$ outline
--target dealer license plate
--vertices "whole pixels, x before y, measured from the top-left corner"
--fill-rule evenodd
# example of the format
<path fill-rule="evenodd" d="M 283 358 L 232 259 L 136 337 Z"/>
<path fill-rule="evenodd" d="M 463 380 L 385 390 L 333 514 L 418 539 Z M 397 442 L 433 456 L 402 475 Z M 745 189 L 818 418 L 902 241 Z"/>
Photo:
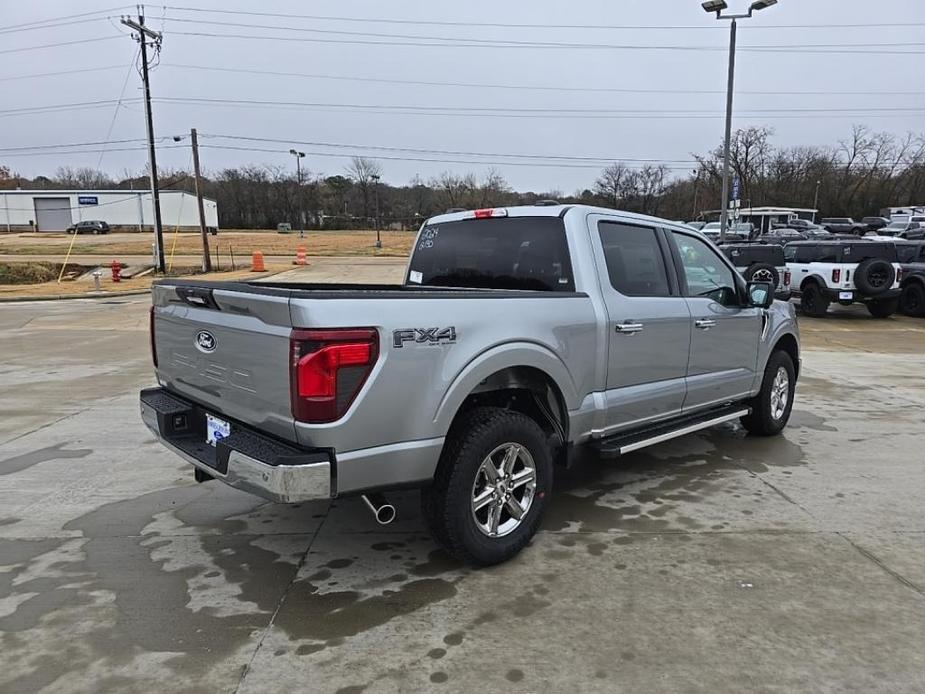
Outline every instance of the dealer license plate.
<path fill-rule="evenodd" d="M 230 423 L 206 413 L 206 442 L 210 445 L 215 446 L 216 442 L 229 436 L 231 432 L 231 428 Z"/>
<path fill-rule="evenodd" d="M 853 298 L 853 292 L 849 291 L 841 291 L 843 292 L 839 292 L 839 299 L 842 300 L 852 300 Z"/>

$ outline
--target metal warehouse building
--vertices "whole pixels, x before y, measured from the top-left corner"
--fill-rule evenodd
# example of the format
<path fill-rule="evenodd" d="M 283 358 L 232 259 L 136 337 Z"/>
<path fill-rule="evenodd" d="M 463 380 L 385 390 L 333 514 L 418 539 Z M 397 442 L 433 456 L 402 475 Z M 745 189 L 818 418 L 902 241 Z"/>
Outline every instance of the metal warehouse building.
<path fill-rule="evenodd" d="M 13 190 L 0 192 L 0 231 L 17 231 L 64 232 L 71 224 L 81 221 L 97 220 L 107 222 L 113 231 L 153 231 L 154 219 L 151 191 L 112 190 L 102 191 L 76 190 Z M 199 219 L 195 195 L 180 191 L 160 191 L 160 201 L 163 229 L 199 230 Z M 206 227 L 218 229 L 217 203 L 204 197 Z"/>

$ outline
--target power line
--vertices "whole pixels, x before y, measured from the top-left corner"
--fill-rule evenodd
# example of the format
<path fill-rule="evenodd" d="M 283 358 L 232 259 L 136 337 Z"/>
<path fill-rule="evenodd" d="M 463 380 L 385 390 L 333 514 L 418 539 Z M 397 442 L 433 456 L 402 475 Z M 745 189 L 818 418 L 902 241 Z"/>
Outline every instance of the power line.
<path fill-rule="evenodd" d="M 479 39 L 457 39 L 442 37 L 429 37 L 416 41 L 412 40 L 402 41 L 361 39 L 334 39 L 310 37 L 295 37 L 263 35 L 181 31 L 170 31 L 172 35 L 212 38 L 318 43 L 328 44 L 454 48 L 513 48 L 591 50 L 617 50 L 703 52 L 725 52 L 727 48 L 720 46 L 702 46 L 635 44 L 605 44 L 505 41 L 491 42 Z M 801 45 L 751 46 L 738 48 L 740 52 L 821 54 L 844 55 L 925 55 L 925 51 L 905 51 L 874 49 L 841 48 L 836 44 L 822 44 L 817 48 L 807 48 Z M 908 45 L 917 46 L 924 44 L 916 43 Z"/>
<path fill-rule="evenodd" d="M 120 35 L 113 35 L 109 36 L 97 37 L 55 43 L 9 49 L 0 50 L 0 54 L 6 54 L 40 50 L 50 48 L 56 48 L 103 41 L 110 40 L 123 37 Z"/>
<path fill-rule="evenodd" d="M 540 91 L 604 93 L 712 95 L 725 94 L 725 90 L 657 89 L 619 88 L 611 87 L 578 87 L 566 85 L 535 85 L 409 80 L 330 75 L 284 71 L 260 70 L 244 68 L 183 64 L 173 64 L 163 63 L 162 67 L 270 76 L 295 77 L 327 80 L 419 86 Z M 900 91 L 769 91 L 737 90 L 736 94 L 787 96 L 830 96 L 834 95 L 855 96 L 910 96 L 910 89 Z"/>
<path fill-rule="evenodd" d="M 233 22 L 225 22 L 213 20 L 205 21 L 195 19 L 171 18 L 172 22 L 188 23 L 200 25 L 233 27 L 251 29 L 371 38 L 396 39 L 472 44 L 508 47 L 518 46 L 540 48 L 651 50 L 686 50 L 727 51 L 724 46 L 714 46 L 638 44 L 601 44 L 537 41 L 521 41 L 506 39 L 487 39 L 467 37 L 456 37 L 352 31 Z M 804 44 L 768 44 L 743 46 L 738 50 L 785 50 L 802 49 L 857 48 L 857 43 Z M 920 47 L 925 46 L 924 42 L 908 42 L 902 43 L 890 42 L 891 47 Z"/>
<path fill-rule="evenodd" d="M 111 13 L 120 11 L 131 6 L 122 5 L 110 8 L 51 18 L 2 27 L 0 27 L 0 31 L 4 31 L 46 24 L 52 22 L 56 22 L 87 17 L 94 15 L 107 15 Z"/>
<path fill-rule="evenodd" d="M 93 72 L 120 69 L 124 67 L 123 65 L 106 66 L 87 68 L 82 68 L 70 70 L 63 70 L 51 72 L 39 73 L 34 73 L 14 76 L 0 77 L 0 82 L 28 79 L 34 79 L 46 77 L 54 77 Z"/>
<path fill-rule="evenodd" d="M 446 21 L 411 19 L 367 18 L 263 12 L 223 9 L 211 9 L 166 5 L 165 9 L 188 12 L 223 14 L 292 19 L 303 19 L 315 21 L 329 21 L 407 25 L 443 26 L 486 28 L 566 29 L 623 30 L 716 30 L 721 28 L 714 25 L 615 25 L 593 24 L 553 24 Z M 750 29 L 810 29 L 833 28 L 890 28 L 923 27 L 925 23 L 893 22 L 887 23 L 796 25 L 756 25 Z"/>
<path fill-rule="evenodd" d="M 341 148 L 388 151 L 459 156 L 492 157 L 523 159 L 537 159 L 573 161 L 608 162 L 616 160 L 640 163 L 697 163 L 692 159 L 678 160 L 643 158 L 645 159 L 633 159 L 618 157 L 597 157 L 553 155 L 536 155 L 517 153 L 494 153 L 402 147 L 320 142 L 314 141 L 302 141 L 291 138 L 287 139 L 267 138 L 207 133 L 200 133 L 201 137 L 257 142 L 261 142 L 299 145 L 334 148 Z"/>
<path fill-rule="evenodd" d="M 53 112 L 101 108 L 117 103 L 117 100 L 104 100 L 84 102 L 78 102 L 12 109 L 0 110 L 0 117 L 9 116 L 28 115 L 46 112 Z M 122 103 L 139 101 L 139 99 L 122 100 Z"/>
<path fill-rule="evenodd" d="M 36 26 L 0 29 L 0 35 L 4 34 L 55 28 L 95 22 L 107 19 L 103 16 L 89 18 L 72 20 L 46 24 Z"/>
<path fill-rule="evenodd" d="M 159 103 L 187 103 L 236 107 L 257 107 L 325 109 L 424 114 L 446 115 L 539 117 L 558 116 L 569 117 L 591 115 L 614 117 L 676 117 L 680 118 L 697 117 L 715 117 L 722 114 L 711 110 L 652 109 L 562 108 L 538 108 L 471 106 L 436 106 L 310 102 L 271 100 L 226 99 L 199 97 L 164 97 L 156 98 Z M 860 107 L 849 110 L 837 108 L 792 108 L 739 110 L 738 115 L 811 114 L 844 114 L 849 113 L 853 116 L 882 113 L 917 114 L 925 111 L 925 106 L 919 107 Z"/>
<path fill-rule="evenodd" d="M 6 148 L 0 148 L 0 153 L 13 152 L 26 152 L 34 150 L 60 149 L 117 144 L 122 144 L 134 142 L 144 142 L 146 138 L 132 138 L 126 139 L 87 142 L 79 143 L 68 143 L 25 146 Z M 161 138 L 162 141 L 167 138 Z"/>

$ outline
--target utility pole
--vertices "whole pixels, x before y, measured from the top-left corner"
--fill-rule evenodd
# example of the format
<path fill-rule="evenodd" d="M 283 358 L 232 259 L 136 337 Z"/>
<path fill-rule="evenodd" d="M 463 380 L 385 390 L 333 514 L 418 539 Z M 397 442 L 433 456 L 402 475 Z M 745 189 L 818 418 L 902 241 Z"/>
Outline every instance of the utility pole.
<path fill-rule="evenodd" d="M 296 161 L 297 169 L 298 199 L 298 210 L 300 225 L 300 238 L 304 238 L 304 213 L 302 207 L 302 186 L 301 159 L 306 156 L 304 152 L 301 152 L 294 149 L 290 149 L 290 154 L 294 156 Z"/>
<path fill-rule="evenodd" d="M 815 191 L 813 207 L 812 222 L 815 223 L 818 209 L 818 205 L 819 193 L 821 184 L 821 180 L 817 180 L 815 188 Z"/>
<path fill-rule="evenodd" d="M 193 157 L 195 184 L 203 253 L 202 262 L 202 268 L 204 272 L 210 272 L 212 268 L 206 224 L 202 191 L 198 141 L 198 136 L 196 128 L 191 128 L 190 134 Z"/>
<path fill-rule="evenodd" d="M 159 272 L 165 275 L 166 269 L 159 192 L 150 90 L 147 53 L 148 39 L 154 48 L 155 53 L 159 53 L 162 40 L 162 35 L 147 28 L 144 24 L 144 7 L 140 4 L 137 8 L 138 13 L 137 22 L 128 16 L 123 16 L 120 23 L 134 30 L 138 33 L 132 36 L 140 43 L 141 68 L 144 96 L 149 155 L 149 169 L 154 217 L 156 254 L 156 264 Z"/>
<path fill-rule="evenodd" d="M 380 217 L 379 194 L 379 189 L 380 175 L 373 174 L 371 177 L 375 184 L 374 192 L 375 198 L 375 214 L 376 244 L 375 248 L 382 248 L 380 232 Z"/>

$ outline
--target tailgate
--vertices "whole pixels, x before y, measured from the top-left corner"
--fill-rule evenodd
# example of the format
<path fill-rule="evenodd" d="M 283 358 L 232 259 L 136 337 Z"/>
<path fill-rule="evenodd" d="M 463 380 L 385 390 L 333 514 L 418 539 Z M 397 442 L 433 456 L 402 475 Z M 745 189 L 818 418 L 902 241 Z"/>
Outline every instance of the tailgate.
<path fill-rule="evenodd" d="M 290 440 L 296 440 L 290 402 L 289 358 L 291 326 L 288 291 L 248 291 L 248 286 L 237 283 L 226 287 L 191 284 L 156 284 L 153 289 L 153 344 L 156 352 L 158 380 L 167 389 L 197 402 L 212 412 Z"/>

